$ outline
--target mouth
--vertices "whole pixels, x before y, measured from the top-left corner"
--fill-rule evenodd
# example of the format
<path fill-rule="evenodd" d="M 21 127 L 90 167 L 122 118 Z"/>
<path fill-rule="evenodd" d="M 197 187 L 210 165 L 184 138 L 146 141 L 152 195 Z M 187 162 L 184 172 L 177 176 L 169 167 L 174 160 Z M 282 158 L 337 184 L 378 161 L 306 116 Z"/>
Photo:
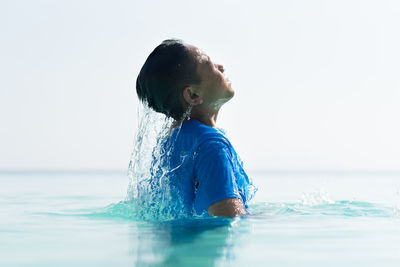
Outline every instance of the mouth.
<path fill-rule="evenodd" d="M 229 87 L 232 87 L 232 82 L 228 79 L 226 79 L 226 81 Z"/>
<path fill-rule="evenodd" d="M 225 75 L 224 74 L 224 78 L 227 84 L 228 83 L 230 86 L 232 83 L 229 78 Z"/>

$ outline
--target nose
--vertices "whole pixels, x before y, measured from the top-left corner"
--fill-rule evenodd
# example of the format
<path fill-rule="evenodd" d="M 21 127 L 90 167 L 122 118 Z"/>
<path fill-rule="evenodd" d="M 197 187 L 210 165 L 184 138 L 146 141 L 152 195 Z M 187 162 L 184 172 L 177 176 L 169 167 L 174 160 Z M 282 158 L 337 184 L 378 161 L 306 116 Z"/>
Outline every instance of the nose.
<path fill-rule="evenodd" d="M 224 69 L 223 65 L 219 64 L 217 64 L 217 66 L 218 70 L 219 70 L 223 73 L 225 69 Z"/>

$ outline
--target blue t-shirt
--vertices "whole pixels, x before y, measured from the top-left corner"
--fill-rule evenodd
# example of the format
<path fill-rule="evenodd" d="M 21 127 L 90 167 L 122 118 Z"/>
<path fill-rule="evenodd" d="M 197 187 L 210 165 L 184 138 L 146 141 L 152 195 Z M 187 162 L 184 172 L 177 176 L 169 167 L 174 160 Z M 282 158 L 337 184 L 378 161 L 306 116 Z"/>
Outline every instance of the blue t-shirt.
<path fill-rule="evenodd" d="M 181 128 L 174 129 L 166 142 L 170 147 L 168 154 L 168 180 L 171 190 L 175 191 L 176 202 L 175 204 L 180 211 L 190 215 L 208 215 L 208 207 L 214 203 L 229 198 L 237 198 L 241 199 L 246 209 L 248 201 L 253 197 L 256 190 L 243 168 L 243 163 L 222 130 L 208 126 L 196 120 L 191 120 L 184 123 Z"/>

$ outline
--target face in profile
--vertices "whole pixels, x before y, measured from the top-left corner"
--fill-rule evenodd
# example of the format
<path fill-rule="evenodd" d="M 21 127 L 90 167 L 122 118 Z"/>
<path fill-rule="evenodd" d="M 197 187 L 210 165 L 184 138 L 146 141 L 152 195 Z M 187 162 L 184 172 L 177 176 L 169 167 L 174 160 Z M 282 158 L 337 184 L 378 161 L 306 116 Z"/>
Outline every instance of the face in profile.
<path fill-rule="evenodd" d="M 201 82 L 198 84 L 193 86 L 198 95 L 202 98 L 202 105 L 206 106 L 212 109 L 219 109 L 222 105 L 228 101 L 233 97 L 235 92 L 232 88 L 231 83 L 224 73 L 225 71 L 224 67 L 220 64 L 215 63 L 211 60 L 209 56 L 195 46 L 189 45 L 189 48 L 196 60 L 197 64 L 197 73 L 199 77 Z"/>

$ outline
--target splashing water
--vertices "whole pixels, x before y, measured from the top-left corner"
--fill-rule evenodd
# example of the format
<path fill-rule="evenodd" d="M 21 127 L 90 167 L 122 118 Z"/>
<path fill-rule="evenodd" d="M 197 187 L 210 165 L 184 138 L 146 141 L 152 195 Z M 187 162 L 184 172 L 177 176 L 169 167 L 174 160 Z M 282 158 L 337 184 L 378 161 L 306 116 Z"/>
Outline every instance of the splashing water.
<path fill-rule="evenodd" d="M 301 204 L 304 206 L 312 206 L 326 204 L 334 204 L 334 202 L 326 191 L 322 188 L 319 188 L 321 189 L 309 193 L 305 193 L 303 192 L 301 196 Z"/>
<path fill-rule="evenodd" d="M 152 110 L 145 102 L 138 107 L 138 129 L 135 136 L 131 158 L 128 171 L 129 182 L 126 200 L 129 204 L 134 206 L 132 210 L 135 217 L 147 220 L 155 220 L 159 221 L 175 219 L 180 214 L 178 212 L 181 205 L 179 196 L 175 190 L 170 186 L 169 179 L 170 175 L 174 170 L 169 167 L 168 157 L 170 153 L 176 138 L 169 139 L 174 129 L 177 136 L 182 126 L 184 119 L 188 118 L 190 113 L 191 106 L 185 113 L 180 121 L 176 121 Z M 179 167 L 175 165 L 175 169 Z"/>

